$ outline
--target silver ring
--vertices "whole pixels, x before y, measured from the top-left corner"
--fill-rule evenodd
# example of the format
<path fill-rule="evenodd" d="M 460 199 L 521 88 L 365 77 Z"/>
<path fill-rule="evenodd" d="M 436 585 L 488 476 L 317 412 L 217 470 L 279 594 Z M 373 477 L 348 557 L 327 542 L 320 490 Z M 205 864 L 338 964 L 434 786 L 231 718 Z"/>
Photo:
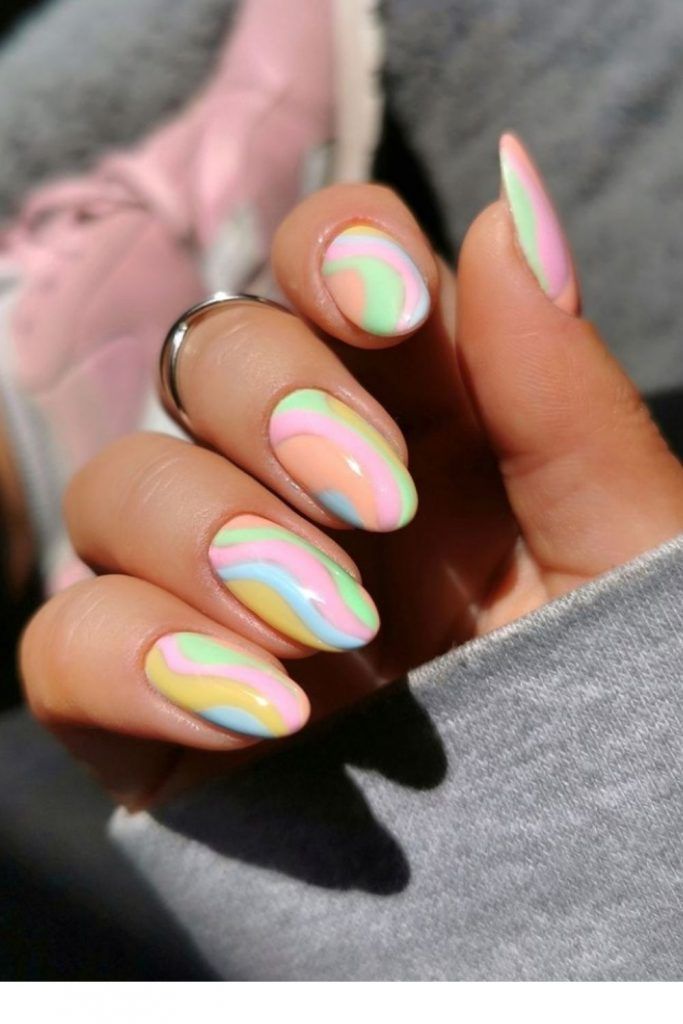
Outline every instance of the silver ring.
<path fill-rule="evenodd" d="M 186 310 L 175 322 L 167 333 L 161 348 L 159 364 L 159 394 L 165 410 L 185 428 L 190 429 L 189 420 L 181 400 L 177 379 L 177 369 L 181 350 L 189 329 L 196 318 L 212 307 L 233 302 L 243 302 L 263 304 L 284 312 L 290 312 L 285 307 L 274 301 L 258 296 L 246 293 L 231 294 L 222 292 L 217 292 Z"/>

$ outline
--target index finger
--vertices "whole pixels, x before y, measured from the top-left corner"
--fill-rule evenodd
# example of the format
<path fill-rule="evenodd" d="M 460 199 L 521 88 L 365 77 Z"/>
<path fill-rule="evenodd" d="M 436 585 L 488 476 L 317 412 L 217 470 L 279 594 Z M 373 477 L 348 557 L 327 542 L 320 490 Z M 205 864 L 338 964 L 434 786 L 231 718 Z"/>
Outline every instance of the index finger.
<path fill-rule="evenodd" d="M 332 336 L 359 348 L 382 348 L 395 345 L 418 330 L 428 320 L 438 289 L 438 271 L 433 251 L 412 214 L 394 192 L 384 186 L 369 184 L 334 185 L 305 199 L 282 223 L 273 242 L 272 265 L 281 288 L 299 312 Z"/>

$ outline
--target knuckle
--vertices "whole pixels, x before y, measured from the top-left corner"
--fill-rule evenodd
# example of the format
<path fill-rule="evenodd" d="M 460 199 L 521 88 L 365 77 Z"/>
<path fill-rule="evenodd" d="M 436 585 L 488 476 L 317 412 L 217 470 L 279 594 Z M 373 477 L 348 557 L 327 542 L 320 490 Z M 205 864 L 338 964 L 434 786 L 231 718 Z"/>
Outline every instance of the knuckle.
<path fill-rule="evenodd" d="M 186 343 L 181 370 L 184 381 L 186 375 L 201 380 L 208 374 L 232 372 L 234 367 L 242 364 L 242 360 L 252 360 L 255 347 L 255 331 L 273 317 L 273 311 L 267 307 L 252 304 L 230 304 L 215 314 L 215 320 L 206 319 L 205 324 L 199 323 Z M 220 321 L 220 332 L 215 330 L 215 323 Z"/>
<path fill-rule="evenodd" d="M 87 719 L 87 713 L 78 699 L 71 684 L 75 674 L 74 669 L 83 657 L 87 657 L 93 641 L 107 627 L 112 603 L 127 598 L 127 579 L 119 576 L 102 576 L 78 583 L 52 598 L 41 607 L 26 626 L 19 645 L 19 668 L 28 704 L 35 717 L 44 724 L 48 725 L 66 721 L 83 721 Z"/>
<path fill-rule="evenodd" d="M 122 522 L 127 524 L 126 537 L 134 536 L 137 523 L 148 508 L 163 500 L 164 495 L 185 465 L 189 446 L 185 443 L 159 434 L 136 434 L 124 437 L 112 443 L 74 475 L 66 490 L 64 501 L 64 514 L 70 535 L 76 549 L 81 556 L 96 562 L 100 544 L 109 541 L 112 524 Z M 93 508 L 98 510 L 97 515 L 90 512 Z"/>
<path fill-rule="evenodd" d="M 118 503 L 118 510 L 123 522 L 130 523 L 133 530 L 139 516 L 145 514 L 149 508 L 157 507 L 164 500 L 177 478 L 177 474 L 183 471 L 185 464 L 185 453 L 174 448 L 162 448 L 149 454 L 148 458 L 134 466 L 131 472 L 122 482 Z"/>

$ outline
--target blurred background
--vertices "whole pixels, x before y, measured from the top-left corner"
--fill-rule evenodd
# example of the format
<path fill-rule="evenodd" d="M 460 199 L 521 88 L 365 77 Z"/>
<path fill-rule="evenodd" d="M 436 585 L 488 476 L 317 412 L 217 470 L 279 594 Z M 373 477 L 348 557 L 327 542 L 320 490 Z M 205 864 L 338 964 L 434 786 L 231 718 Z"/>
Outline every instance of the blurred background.
<path fill-rule="evenodd" d="M 10 30 L 21 17 L 31 11 L 35 10 L 47 1 L 45 0 L 6 0 L 0 12 L 0 31 L 3 36 Z"/>
<path fill-rule="evenodd" d="M 0 676 L 0 763 L 3 777 L 0 787 L 0 980 L 189 980 L 209 978 L 206 968 L 196 960 L 190 944 L 147 887 L 106 841 L 106 825 L 113 806 L 103 792 L 23 713 L 14 652 L 21 629 L 42 598 L 42 585 L 36 570 L 18 595 L 8 583 L 9 551 L 0 540 L 0 650 L 3 654 Z M 0 7 L 0 56 L 13 52 L 14 40 L 41 10 L 58 4 L 56 0 L 6 0 Z M 18 191 L 4 198 L 1 220 L 12 211 Z"/>

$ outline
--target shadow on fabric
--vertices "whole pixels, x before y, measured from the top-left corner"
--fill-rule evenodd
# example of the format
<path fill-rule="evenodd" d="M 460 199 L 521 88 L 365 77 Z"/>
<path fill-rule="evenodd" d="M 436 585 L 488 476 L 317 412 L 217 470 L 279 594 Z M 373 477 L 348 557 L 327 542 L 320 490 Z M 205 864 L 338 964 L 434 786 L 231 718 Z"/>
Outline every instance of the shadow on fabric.
<path fill-rule="evenodd" d="M 653 417 L 667 441 L 672 450 L 679 458 L 683 458 L 683 389 L 671 389 L 673 390 L 658 393 L 650 396 L 646 396 L 646 401 Z"/>
<path fill-rule="evenodd" d="M 386 824 L 378 820 L 353 780 L 353 768 L 379 772 L 403 786 L 419 790 L 436 788 L 445 776 L 447 764 L 443 746 L 430 720 L 402 681 L 345 720 L 339 720 L 302 744 L 249 767 L 242 775 L 195 790 L 190 801 L 180 801 L 155 810 L 154 816 L 165 827 L 191 838 L 223 856 L 278 871 L 321 887 L 344 890 L 357 889 L 380 895 L 390 895 L 403 891 L 410 881 L 410 868 L 403 849 Z"/>

